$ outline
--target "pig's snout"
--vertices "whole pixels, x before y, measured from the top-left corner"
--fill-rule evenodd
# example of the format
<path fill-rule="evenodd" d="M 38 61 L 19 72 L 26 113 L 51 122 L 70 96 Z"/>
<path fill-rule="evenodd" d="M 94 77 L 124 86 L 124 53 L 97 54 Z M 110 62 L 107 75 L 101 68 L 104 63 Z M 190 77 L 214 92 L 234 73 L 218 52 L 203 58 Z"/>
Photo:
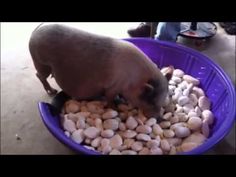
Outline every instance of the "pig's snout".
<path fill-rule="evenodd" d="M 168 93 L 168 82 L 171 78 L 173 73 L 173 67 L 171 66 L 169 67 L 167 67 L 167 68 L 163 74 L 158 73 L 156 78 L 149 79 L 147 83 L 146 82 L 142 88 L 141 95 L 139 96 L 140 106 L 141 104 L 140 108 L 144 110 L 143 111 L 146 117 L 151 118 L 149 117 L 153 117 L 157 119 L 161 119 L 160 116 L 161 107 L 164 105 L 166 97 L 167 97 Z"/>
<path fill-rule="evenodd" d="M 143 111 L 144 115 L 148 118 L 152 118 L 151 117 L 158 119 L 156 120 L 160 119 L 160 109 L 161 108 L 157 107 L 155 108 L 149 109 L 151 108 L 147 109 L 144 109 Z"/>

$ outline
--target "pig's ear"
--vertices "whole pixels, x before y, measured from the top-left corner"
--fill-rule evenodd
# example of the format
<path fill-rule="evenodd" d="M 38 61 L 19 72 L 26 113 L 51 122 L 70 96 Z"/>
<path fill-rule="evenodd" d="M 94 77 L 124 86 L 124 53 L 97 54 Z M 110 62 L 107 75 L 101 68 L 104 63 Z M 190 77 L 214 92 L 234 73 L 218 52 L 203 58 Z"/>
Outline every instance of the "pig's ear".
<path fill-rule="evenodd" d="M 147 82 L 149 83 L 146 83 L 143 85 L 143 89 L 141 95 L 138 97 L 147 103 L 151 105 L 155 104 L 154 103 L 154 99 L 156 94 L 155 87 L 155 85 L 151 84 L 153 83 Z"/>
<path fill-rule="evenodd" d="M 151 95 L 152 95 L 153 91 L 154 93 L 154 88 L 151 84 L 147 83 L 144 85 L 144 91 L 143 92 L 146 96 Z"/>
<path fill-rule="evenodd" d="M 173 66 L 169 66 L 165 71 L 163 74 L 167 79 L 169 81 L 172 77 L 174 69 L 174 67 Z"/>

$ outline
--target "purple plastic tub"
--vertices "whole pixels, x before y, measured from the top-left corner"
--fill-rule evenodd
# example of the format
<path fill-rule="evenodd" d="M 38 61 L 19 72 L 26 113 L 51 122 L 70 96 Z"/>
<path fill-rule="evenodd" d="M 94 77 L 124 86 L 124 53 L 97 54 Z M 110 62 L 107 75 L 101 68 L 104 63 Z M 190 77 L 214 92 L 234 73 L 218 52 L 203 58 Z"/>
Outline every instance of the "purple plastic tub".
<path fill-rule="evenodd" d="M 208 98 L 211 100 L 212 104 L 211 110 L 212 110 L 215 116 L 215 120 L 213 128 L 211 132 L 210 136 L 205 143 L 191 151 L 181 154 L 201 154 L 207 151 L 215 145 L 226 136 L 229 132 L 235 120 L 235 89 L 231 81 L 222 69 L 209 58 L 194 50 L 183 46 L 178 44 L 166 42 L 143 38 L 133 38 L 129 39 L 124 39 L 134 44 L 150 57 L 157 65 L 161 68 L 165 66 L 172 65 L 176 68 L 181 69 L 186 73 L 193 76 L 197 78 L 201 81 L 200 86 L 205 92 Z M 58 115 L 54 116 L 51 113 L 51 105 L 47 103 L 39 102 L 39 110 L 43 121 L 46 126 L 53 135 L 60 141 L 66 145 L 74 150 L 83 154 L 89 154 L 91 155 L 100 154 L 93 151 L 89 150 L 78 144 L 77 144 L 70 139 L 65 136 L 60 124 Z"/>

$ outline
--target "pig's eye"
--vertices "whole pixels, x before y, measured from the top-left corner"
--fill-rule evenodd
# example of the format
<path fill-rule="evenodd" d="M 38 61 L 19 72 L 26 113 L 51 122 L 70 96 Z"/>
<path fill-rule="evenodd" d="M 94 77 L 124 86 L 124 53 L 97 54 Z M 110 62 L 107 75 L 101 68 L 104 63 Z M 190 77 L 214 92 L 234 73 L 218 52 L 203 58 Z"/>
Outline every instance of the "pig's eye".
<path fill-rule="evenodd" d="M 159 82 L 158 80 L 150 79 L 149 81 L 148 79 L 148 84 L 152 85 L 155 89 L 157 86 L 158 88 Z"/>
<path fill-rule="evenodd" d="M 157 93 L 154 91 L 152 91 L 154 92 L 150 94 L 150 93 L 143 92 L 139 97 L 142 101 L 144 101 L 151 106 L 156 106 L 155 102 L 155 98 Z"/>

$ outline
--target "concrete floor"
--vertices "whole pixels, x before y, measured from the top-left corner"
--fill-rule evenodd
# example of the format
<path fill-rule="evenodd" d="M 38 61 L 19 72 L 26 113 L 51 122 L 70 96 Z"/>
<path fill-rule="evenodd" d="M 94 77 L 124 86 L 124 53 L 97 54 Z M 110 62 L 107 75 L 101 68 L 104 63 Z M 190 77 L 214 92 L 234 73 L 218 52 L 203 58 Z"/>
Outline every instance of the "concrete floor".
<path fill-rule="evenodd" d="M 40 118 L 37 106 L 37 102 L 41 101 L 50 102 L 51 98 L 46 94 L 37 78 L 35 76 L 35 71 L 28 49 L 28 42 L 31 32 L 40 23 L 1 23 L 1 154 L 76 154 L 54 138 L 45 127 Z M 194 46 L 193 41 L 179 38 L 178 42 L 197 49 L 211 58 L 223 68 L 230 77 L 235 86 L 235 36 L 231 36 L 226 34 L 223 29 L 219 27 L 217 35 L 209 41 L 205 42 L 201 47 Z M 99 34 L 102 34 L 117 38 L 124 38 L 128 37 L 126 31 L 131 27 L 136 26 L 140 23 L 79 23 L 75 24 L 69 24 L 85 30 Z M 206 154 L 235 154 L 235 123 L 229 134 L 222 141 Z M 54 80 L 50 79 L 50 81 L 55 88 L 58 88 Z M 20 136 L 21 140 L 16 139 L 16 133 Z"/>

